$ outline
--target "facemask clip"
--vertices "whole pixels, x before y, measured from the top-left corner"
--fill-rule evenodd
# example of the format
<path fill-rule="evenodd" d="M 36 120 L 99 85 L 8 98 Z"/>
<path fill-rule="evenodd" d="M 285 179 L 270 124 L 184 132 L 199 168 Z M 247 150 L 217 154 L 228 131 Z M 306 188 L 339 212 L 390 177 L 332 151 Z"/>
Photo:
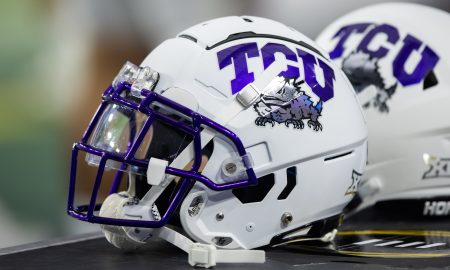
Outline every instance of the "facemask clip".
<path fill-rule="evenodd" d="M 168 161 L 155 158 L 150 158 L 148 167 L 147 172 L 147 181 L 149 185 L 156 186 L 163 184 L 166 177 L 165 170 L 168 165 Z"/>
<path fill-rule="evenodd" d="M 249 169 L 253 167 L 253 161 L 249 153 L 248 153 L 242 157 L 237 155 L 226 159 L 222 162 L 222 178 L 226 181 L 235 181 L 241 179 L 245 179 L 247 169 Z"/>
<path fill-rule="evenodd" d="M 121 69 L 118 74 L 113 81 L 113 87 L 116 88 L 122 82 L 127 82 L 132 84 L 131 89 L 131 94 L 136 97 L 141 98 L 143 97 L 142 90 L 145 89 L 152 91 L 155 87 L 159 79 L 159 73 L 149 67 L 140 67 L 132 63 L 127 61 Z"/>

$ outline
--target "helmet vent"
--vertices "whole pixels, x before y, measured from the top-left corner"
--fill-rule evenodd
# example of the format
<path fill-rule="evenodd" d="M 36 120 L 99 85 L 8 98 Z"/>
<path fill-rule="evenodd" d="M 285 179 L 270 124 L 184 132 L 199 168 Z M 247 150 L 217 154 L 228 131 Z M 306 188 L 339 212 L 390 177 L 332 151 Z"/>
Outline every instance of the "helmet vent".
<path fill-rule="evenodd" d="M 243 204 L 259 202 L 263 201 L 266 196 L 274 185 L 275 181 L 275 177 L 273 173 L 258 178 L 258 182 L 257 185 L 240 188 L 234 189 L 233 188 L 232 192 Z"/>
<path fill-rule="evenodd" d="M 294 166 L 286 169 L 287 182 L 286 186 L 282 191 L 278 197 L 277 199 L 279 200 L 283 200 L 287 198 L 296 185 L 297 174 L 297 170 L 295 166 Z"/>
<path fill-rule="evenodd" d="M 353 150 L 351 151 L 340 154 L 332 156 L 327 157 L 323 160 L 326 162 L 329 161 L 334 160 L 345 157 L 346 156 L 351 155 L 353 152 Z"/>
<path fill-rule="evenodd" d="M 242 19 L 247 22 L 252 22 L 254 21 L 248 18 L 243 17 Z"/>
<path fill-rule="evenodd" d="M 438 84 L 438 81 L 433 70 L 431 70 L 427 75 L 424 80 L 423 83 L 423 90 L 425 90 Z"/>
<path fill-rule="evenodd" d="M 185 34 L 181 34 L 183 35 L 179 35 L 178 37 L 187 39 L 193 41 L 195 43 L 197 43 L 197 39 L 195 37 Z"/>

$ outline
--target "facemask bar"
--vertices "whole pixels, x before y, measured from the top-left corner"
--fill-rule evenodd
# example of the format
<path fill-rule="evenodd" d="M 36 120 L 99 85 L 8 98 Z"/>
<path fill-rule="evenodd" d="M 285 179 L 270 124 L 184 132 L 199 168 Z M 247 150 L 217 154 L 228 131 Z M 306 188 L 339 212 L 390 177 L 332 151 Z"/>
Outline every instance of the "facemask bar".
<path fill-rule="evenodd" d="M 219 191 L 249 186 L 257 184 L 257 178 L 251 165 L 244 147 L 238 136 L 228 129 L 214 121 L 202 115 L 164 97 L 150 90 L 142 89 L 140 95 L 143 99 L 138 103 L 120 96 L 123 92 L 132 90 L 132 85 L 128 82 L 122 82 L 111 86 L 103 93 L 102 102 L 79 143 L 74 144 L 72 151 L 72 156 L 68 203 L 68 214 L 78 219 L 89 222 L 113 225 L 137 227 L 157 228 L 165 225 L 171 217 L 195 181 L 199 181 L 212 190 Z M 150 221 L 110 218 L 97 216 L 93 214 L 100 209 L 101 204 L 95 205 L 107 160 L 113 160 L 122 163 L 122 166 L 136 166 L 147 169 L 148 161 L 135 158 L 135 154 L 145 137 L 154 119 L 158 119 L 193 136 L 194 152 L 194 161 L 190 171 L 168 166 L 165 170 L 166 174 L 181 177 L 182 183 L 170 204 L 166 212 L 159 221 Z M 128 148 L 125 155 L 99 149 L 88 144 L 89 139 L 109 103 L 115 103 L 146 114 L 148 118 L 133 143 Z M 201 164 L 202 155 L 201 136 L 202 126 L 209 128 L 229 139 L 234 145 L 245 164 L 247 179 L 239 179 L 234 182 L 218 184 L 197 171 Z M 74 207 L 74 197 L 78 154 L 80 150 L 100 157 L 98 169 L 92 193 L 89 204 Z M 177 121 L 168 116 L 156 111 L 149 106 L 154 102 L 163 105 L 192 119 L 192 125 Z M 110 194 L 117 192 L 124 171 L 117 171 L 110 190 Z"/>

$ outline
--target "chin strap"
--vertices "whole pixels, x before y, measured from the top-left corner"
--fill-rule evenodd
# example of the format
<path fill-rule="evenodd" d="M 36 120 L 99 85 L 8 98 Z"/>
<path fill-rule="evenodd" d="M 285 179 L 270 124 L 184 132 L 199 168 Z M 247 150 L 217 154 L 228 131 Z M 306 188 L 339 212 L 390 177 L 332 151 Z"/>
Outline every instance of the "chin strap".
<path fill-rule="evenodd" d="M 261 250 L 247 250 L 243 249 L 237 250 L 229 250 L 217 249 L 213 244 L 206 244 L 196 243 L 182 234 L 166 226 L 156 229 L 141 228 L 138 230 L 132 227 L 125 227 L 106 225 L 102 225 L 101 228 L 107 239 L 110 243 L 119 248 L 125 250 L 132 250 L 148 242 L 151 238 L 158 237 L 172 244 L 188 253 L 189 264 L 193 266 L 209 268 L 216 265 L 216 263 L 265 263 L 265 252 Z M 126 192 L 109 195 L 100 209 L 100 216 L 116 218 L 123 218 L 130 202 L 134 199 Z M 159 214 L 156 205 L 151 205 L 152 216 L 146 216 L 145 219 L 155 219 Z M 149 213 L 149 210 L 140 207 L 133 212 L 134 216 L 141 216 L 145 213 Z"/>
<path fill-rule="evenodd" d="M 188 258 L 190 266 L 209 268 L 216 265 L 216 263 L 265 263 L 265 252 L 262 250 L 247 250 L 243 249 L 239 250 L 229 250 L 217 249 L 213 244 L 203 244 L 194 242 L 185 236 L 167 227 L 163 227 L 154 231 L 154 235 L 174 245 L 188 253 Z"/>

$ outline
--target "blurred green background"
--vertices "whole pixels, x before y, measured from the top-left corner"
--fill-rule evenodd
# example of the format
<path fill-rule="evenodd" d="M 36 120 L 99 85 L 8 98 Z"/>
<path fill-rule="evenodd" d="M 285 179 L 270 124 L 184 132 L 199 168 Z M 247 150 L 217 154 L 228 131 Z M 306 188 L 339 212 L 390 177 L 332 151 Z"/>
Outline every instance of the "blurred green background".
<path fill-rule="evenodd" d="M 65 185 L 64 180 L 67 169 L 66 154 L 64 119 L 62 108 L 57 105 L 59 99 L 52 87 L 52 66 L 55 62 L 54 47 L 59 45 L 52 40 L 48 15 L 50 2 L 26 1 L 1 1 L 0 6 L 0 117 L 0 169 L 2 173 L 0 184 L 0 229 L 3 233 L 0 237 L 0 246 L 5 246 L 32 241 L 65 233 L 60 211 L 65 211 L 63 206 Z"/>
<path fill-rule="evenodd" d="M 65 213 L 71 145 L 80 138 L 100 100 L 100 95 L 126 60 L 139 63 L 151 49 L 164 40 L 173 36 L 191 25 L 216 17 L 231 15 L 252 15 L 266 17 L 280 21 L 297 29 L 314 39 L 321 29 L 338 17 L 356 8 L 384 1 L 356 0 L 335 1 L 331 0 L 311 0 L 195 1 L 141 1 L 99 0 L 95 1 L 81 0 L 66 1 L 48 0 L 39 1 L 29 0 L 1 0 L 0 5 L 0 236 L 0 248 L 52 238 L 98 230 L 97 226 L 83 223 L 67 217 Z M 450 11 L 450 0 L 430 0 L 426 1 L 411 1 L 438 7 Z"/>

